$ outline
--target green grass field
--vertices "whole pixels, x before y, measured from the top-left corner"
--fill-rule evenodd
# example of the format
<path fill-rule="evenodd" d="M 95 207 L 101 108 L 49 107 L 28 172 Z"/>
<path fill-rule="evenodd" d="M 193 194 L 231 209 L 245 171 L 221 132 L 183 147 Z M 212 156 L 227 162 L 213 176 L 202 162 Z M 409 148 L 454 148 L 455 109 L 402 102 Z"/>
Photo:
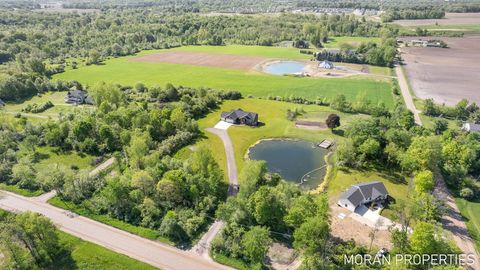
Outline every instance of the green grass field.
<path fill-rule="evenodd" d="M 133 259 L 124 255 L 112 251 L 92 243 L 84 241 L 71 235 L 59 231 L 60 242 L 70 248 L 71 252 L 71 261 L 65 265 L 59 265 L 54 269 L 71 269 L 94 270 L 102 269 L 103 270 L 135 270 L 139 269 L 146 270 L 153 270 L 157 268 Z"/>
<path fill-rule="evenodd" d="M 209 87 L 221 90 L 239 90 L 246 96 L 251 95 L 256 97 L 279 96 L 297 96 L 312 99 L 319 97 L 326 97 L 331 98 L 343 93 L 349 100 L 353 100 L 362 92 L 367 93 L 368 98 L 374 102 L 382 102 L 391 107 L 393 103 L 390 83 L 384 79 L 362 77 L 346 78 L 298 78 L 287 76 L 279 76 L 266 74 L 258 71 L 246 71 L 189 65 L 162 63 L 138 62 L 129 61 L 136 56 L 130 56 L 107 60 L 103 65 L 86 66 L 55 75 L 54 79 L 77 80 L 85 84 L 90 85 L 100 81 L 129 85 L 133 85 L 138 82 L 143 82 L 148 85 L 172 83 L 178 85 L 197 87 Z M 215 53 L 223 53 L 260 56 L 270 58 L 293 59 L 309 59 L 308 55 L 299 54 L 298 49 L 285 48 L 250 46 L 223 46 L 219 47 L 203 46 L 176 47 L 170 51 L 196 51 Z M 138 55 L 143 55 L 159 51 L 146 51 Z"/>
<path fill-rule="evenodd" d="M 464 217 L 466 221 L 466 224 L 470 234 L 475 241 L 477 251 L 480 251 L 480 202 L 474 202 L 468 201 L 462 198 L 457 197 L 455 200 L 459 209 L 461 213 Z"/>
<path fill-rule="evenodd" d="M 338 48 L 342 42 L 350 45 L 354 47 L 355 48 L 359 46 L 361 42 L 365 43 L 370 42 L 380 43 L 381 39 L 376 37 L 353 37 L 344 36 L 340 37 L 331 37 L 327 43 L 323 43 L 323 44 L 325 48 Z"/>
<path fill-rule="evenodd" d="M 44 146 L 46 147 L 38 147 L 36 150 L 41 158 L 38 162 L 33 165 L 38 170 L 44 169 L 50 165 L 57 164 L 69 167 L 75 166 L 79 169 L 84 169 L 88 170 L 93 169 L 91 162 L 94 158 L 94 156 L 87 155 L 83 153 L 77 153 L 72 151 L 68 152 L 63 152 L 57 148 Z"/>
<path fill-rule="evenodd" d="M 233 143 L 238 170 L 242 169 L 245 161 L 244 157 L 249 147 L 253 145 L 257 140 L 268 138 L 295 138 L 318 142 L 327 139 L 333 140 L 337 142 L 343 140 L 342 137 L 334 134 L 329 130 L 316 130 L 296 128 L 294 121 L 290 121 L 286 118 L 287 110 L 303 109 L 306 113 L 296 118 L 314 121 L 324 121 L 330 113 L 337 113 L 341 118 L 342 125 L 369 116 L 356 115 L 341 113 L 324 106 L 310 105 L 303 105 L 276 101 L 257 99 L 244 99 L 233 101 L 227 101 L 217 110 L 211 113 L 204 118 L 198 121 L 201 130 L 209 127 L 213 127 L 219 120 L 221 111 L 227 111 L 238 108 L 248 111 L 253 111 L 259 113 L 259 121 L 266 125 L 255 128 L 244 126 L 233 126 L 227 129 Z M 200 141 L 197 145 L 205 145 L 212 149 L 213 154 L 225 173 L 227 169 L 224 149 L 222 141 L 215 135 L 205 132 L 206 139 Z"/>

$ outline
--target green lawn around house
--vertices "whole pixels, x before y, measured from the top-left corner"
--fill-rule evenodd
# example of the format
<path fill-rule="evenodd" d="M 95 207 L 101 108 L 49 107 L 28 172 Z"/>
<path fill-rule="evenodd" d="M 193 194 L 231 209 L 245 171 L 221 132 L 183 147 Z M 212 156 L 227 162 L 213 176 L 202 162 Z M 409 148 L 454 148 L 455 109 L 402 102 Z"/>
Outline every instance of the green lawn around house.
<path fill-rule="evenodd" d="M 468 201 L 462 198 L 456 197 L 455 200 L 458 207 L 460 211 L 466 222 L 467 227 L 470 234 L 473 239 L 474 239 L 477 251 L 480 251 L 480 202 L 476 202 Z"/>
<path fill-rule="evenodd" d="M 327 193 L 331 202 L 336 202 L 342 192 L 349 188 L 353 184 L 372 181 L 381 181 L 385 186 L 390 196 L 395 200 L 407 200 L 410 193 L 408 179 L 397 173 L 391 173 L 384 171 L 369 170 L 367 171 L 360 171 L 352 169 L 347 170 L 339 168 L 335 168 L 335 175 L 327 187 Z M 393 212 L 390 207 L 387 207 L 382 210 L 382 215 L 393 220 Z"/>
<path fill-rule="evenodd" d="M 9 185 L 4 183 L 0 183 L 0 190 L 3 190 L 21 195 L 27 197 L 34 197 L 39 196 L 44 193 L 43 190 L 31 190 L 19 188 L 18 186 L 14 185 Z"/>
<path fill-rule="evenodd" d="M 157 268 L 133 259 L 122 254 L 117 253 L 95 244 L 81 240 L 81 239 L 63 232 L 58 232 L 61 243 L 67 246 L 71 251 L 71 260 L 65 264 L 57 265 L 55 269 L 71 269 L 94 270 L 102 269 L 103 270 L 139 270 L 137 269 L 146 270 L 153 270 Z"/>
<path fill-rule="evenodd" d="M 49 118 L 56 119 L 61 114 L 65 114 L 71 112 L 77 112 L 83 110 L 90 109 L 94 109 L 95 107 L 87 105 L 74 106 L 70 104 L 64 103 L 64 98 L 68 92 L 62 91 L 60 92 L 48 92 L 41 95 L 35 96 L 27 100 L 18 103 L 12 102 L 7 103 L 3 110 L 7 114 L 13 116 L 18 113 L 26 117 L 30 120 L 36 120 L 36 122 L 48 120 Z M 34 113 L 22 112 L 22 109 L 26 108 L 27 105 L 32 104 L 38 104 L 38 105 L 46 103 L 46 102 L 50 101 L 55 105 L 41 113 Z"/>
<path fill-rule="evenodd" d="M 340 94 L 344 94 L 348 100 L 353 100 L 361 93 L 366 93 L 368 99 L 375 103 L 384 102 L 388 107 L 393 107 L 393 99 L 389 80 L 364 76 L 358 76 L 346 78 L 328 78 L 312 77 L 298 78 L 290 76 L 283 76 L 271 75 L 253 70 L 249 71 L 190 65 L 150 62 L 142 62 L 130 61 L 134 56 L 130 56 L 106 60 L 104 64 L 87 66 L 55 75 L 54 79 L 77 80 L 89 86 L 101 81 L 129 85 L 133 85 L 138 82 L 143 82 L 149 85 L 157 84 L 162 86 L 168 83 L 193 87 L 208 87 L 223 90 L 239 90 L 245 96 L 251 95 L 257 97 L 278 96 L 287 97 L 291 96 L 304 97 L 312 100 L 321 97 L 332 98 Z M 145 51 L 137 55 L 144 55 L 164 51 L 197 51 L 213 53 L 223 53 L 260 56 L 270 58 L 293 59 L 309 59 L 309 55 L 300 54 L 298 49 L 286 48 L 251 46 L 188 46 L 167 50 Z"/>
<path fill-rule="evenodd" d="M 214 126 L 219 120 L 221 112 L 240 108 L 246 111 L 251 111 L 259 114 L 259 121 L 264 123 L 258 127 L 238 126 L 233 126 L 228 129 L 234 148 L 237 167 L 239 171 L 243 168 L 245 155 L 249 147 L 259 140 L 269 138 L 294 138 L 307 140 L 315 142 L 319 142 L 325 139 L 333 140 L 337 142 L 343 140 L 343 137 L 334 134 L 329 130 L 316 130 L 296 128 L 295 121 L 289 121 L 287 118 L 287 110 L 305 110 L 304 114 L 297 117 L 298 120 L 320 121 L 324 122 L 329 114 L 334 113 L 338 114 L 341 118 L 341 124 L 344 125 L 349 123 L 370 116 L 340 113 L 328 107 L 315 105 L 304 105 L 270 100 L 254 99 L 246 99 L 231 101 L 225 101 L 220 108 L 198 121 L 201 130 Z M 204 145 L 211 149 L 215 158 L 225 172 L 227 172 L 225 153 L 222 141 L 217 136 L 204 131 L 205 138 L 199 141 L 197 145 Z"/>
<path fill-rule="evenodd" d="M 97 221 L 111 226 L 148 239 L 155 240 L 166 243 L 171 245 L 173 243 L 167 239 L 161 237 L 158 231 L 151 229 L 133 225 L 128 223 L 111 217 L 107 215 L 97 214 L 89 208 L 83 205 L 78 205 L 71 202 L 64 201 L 59 197 L 54 197 L 48 201 L 48 203 L 57 207 L 68 210 L 83 216 Z"/>

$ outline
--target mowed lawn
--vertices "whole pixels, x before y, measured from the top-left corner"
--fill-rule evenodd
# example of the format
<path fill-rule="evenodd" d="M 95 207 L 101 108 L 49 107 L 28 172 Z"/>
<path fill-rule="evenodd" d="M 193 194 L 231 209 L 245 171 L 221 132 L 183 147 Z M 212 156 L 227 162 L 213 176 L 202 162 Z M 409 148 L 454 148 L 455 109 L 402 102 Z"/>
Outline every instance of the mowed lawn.
<path fill-rule="evenodd" d="M 327 43 L 323 43 L 324 48 L 339 48 L 342 43 L 348 44 L 354 47 L 354 48 L 358 47 L 361 43 L 367 43 L 369 42 L 380 43 L 381 39 L 377 37 L 353 37 L 344 36 L 340 37 L 331 37 Z"/>
<path fill-rule="evenodd" d="M 219 121 L 220 112 L 240 108 L 246 111 L 251 111 L 259 113 L 259 121 L 263 123 L 261 126 L 255 128 L 246 126 L 233 126 L 228 129 L 234 148 L 237 166 L 239 171 L 243 168 L 245 161 L 245 155 L 247 151 L 253 144 L 259 140 L 269 138 L 294 138 L 308 140 L 314 142 L 319 142 L 325 139 L 329 139 L 338 142 L 344 138 L 334 134 L 329 130 L 318 130 L 304 129 L 295 127 L 295 121 L 289 121 L 287 118 L 287 110 L 305 110 L 304 114 L 297 117 L 302 120 L 320 121 L 324 122 L 327 117 L 330 113 L 335 113 L 340 116 L 342 125 L 346 125 L 350 122 L 360 120 L 369 116 L 340 113 L 328 107 L 315 105 L 302 105 L 276 101 L 257 99 L 243 99 L 235 101 L 227 101 L 217 110 L 211 113 L 204 118 L 198 121 L 201 130 L 212 127 Z M 198 146 L 203 145 L 212 150 L 214 156 L 221 166 L 225 173 L 227 169 L 224 146 L 222 142 L 217 136 L 204 131 L 205 138 L 197 143 Z"/>
<path fill-rule="evenodd" d="M 107 60 L 104 64 L 80 67 L 54 76 L 54 79 L 77 80 L 89 86 L 101 81 L 126 85 L 133 85 L 138 82 L 142 82 L 148 85 L 164 85 L 168 83 L 193 87 L 208 87 L 223 90 L 239 90 L 246 96 L 251 95 L 255 97 L 280 96 L 285 97 L 295 96 L 313 99 L 326 97 L 331 98 L 343 93 L 350 100 L 354 100 L 359 94 L 366 93 L 369 99 L 375 103 L 383 102 L 389 107 L 393 106 L 393 100 L 390 82 L 384 79 L 360 77 L 348 78 L 298 78 L 287 76 L 279 76 L 266 74 L 259 71 L 249 71 L 211 67 L 166 63 L 138 62 L 130 61 L 135 55 Z M 299 54 L 299 49 L 251 46 L 223 46 L 219 47 L 205 46 L 178 47 L 170 50 L 160 50 L 144 52 L 137 55 L 142 55 L 164 51 L 185 51 L 235 54 L 280 59 L 309 59 L 308 55 Z"/>

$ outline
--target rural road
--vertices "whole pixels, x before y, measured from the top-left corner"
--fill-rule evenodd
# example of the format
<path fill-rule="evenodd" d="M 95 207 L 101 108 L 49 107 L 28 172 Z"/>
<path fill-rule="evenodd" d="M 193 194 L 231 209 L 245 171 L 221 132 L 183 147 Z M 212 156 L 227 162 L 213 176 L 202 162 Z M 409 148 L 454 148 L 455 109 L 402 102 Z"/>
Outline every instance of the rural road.
<path fill-rule="evenodd" d="M 104 224 L 81 216 L 71 217 L 67 215 L 65 210 L 55 207 L 35 198 L 28 198 L 4 191 L 0 191 L 0 208 L 13 212 L 19 212 L 30 211 L 42 214 L 51 220 L 61 230 L 78 237 L 86 241 L 92 242 L 101 246 L 164 270 L 207 270 L 232 269 L 225 266 L 206 260 L 200 256 L 187 251 L 183 251 L 162 243 L 155 242 L 126 232 Z"/>
<path fill-rule="evenodd" d="M 421 126 L 422 122 L 420 118 L 419 113 L 415 106 L 405 75 L 400 65 L 396 65 L 395 68 L 396 73 L 398 82 L 399 84 L 402 95 L 404 98 L 406 106 L 414 115 L 415 122 L 416 124 Z"/>
<path fill-rule="evenodd" d="M 227 160 L 227 164 L 229 180 L 229 192 L 228 196 L 235 196 L 238 190 L 233 187 L 238 186 L 237 170 L 234 153 L 233 145 L 231 140 L 226 129 L 208 128 L 205 130 L 220 137 L 224 144 Z M 200 241 L 190 250 L 209 260 L 212 260 L 209 255 L 209 251 L 211 243 L 217 234 L 220 232 L 224 225 L 224 221 L 217 221 L 212 224 L 207 232 L 203 236 Z"/>
<path fill-rule="evenodd" d="M 468 269 L 475 270 L 480 269 L 480 256 L 476 250 L 474 241 L 469 234 L 467 227 L 451 193 L 450 193 L 440 172 L 437 172 L 436 185 L 434 189 L 433 194 L 436 198 L 445 203 L 446 209 L 446 213 L 442 216 L 441 220 L 443 228 L 451 233 L 454 240 L 457 245 L 464 254 L 474 254 L 476 258 L 474 264 L 468 267 Z M 422 125 L 422 123 L 412 98 L 405 75 L 401 67 L 398 64 L 395 68 L 400 88 L 406 104 L 407 108 L 414 113 L 415 121 L 417 125 Z"/>
<path fill-rule="evenodd" d="M 442 216 L 441 221 L 443 228 L 451 232 L 454 240 L 457 245 L 464 254 L 474 254 L 476 258 L 474 264 L 466 267 L 471 270 L 476 270 L 480 269 L 480 257 L 475 248 L 475 244 L 469 233 L 465 223 L 452 195 L 450 193 L 446 185 L 442 175 L 440 173 L 436 173 L 437 176 L 435 188 L 433 192 L 434 196 L 438 198 L 441 201 L 445 203 L 446 213 Z"/>

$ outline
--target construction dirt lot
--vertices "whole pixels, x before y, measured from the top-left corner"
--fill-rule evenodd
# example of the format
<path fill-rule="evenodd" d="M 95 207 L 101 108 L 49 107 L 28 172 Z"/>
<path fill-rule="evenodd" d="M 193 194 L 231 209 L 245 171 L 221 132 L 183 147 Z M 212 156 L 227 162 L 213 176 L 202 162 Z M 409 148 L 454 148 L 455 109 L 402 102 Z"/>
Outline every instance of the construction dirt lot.
<path fill-rule="evenodd" d="M 401 48 L 401 55 L 404 61 L 406 72 L 416 96 L 422 99 L 432 98 L 438 103 L 444 103 L 448 105 L 454 105 L 459 101 L 464 98 L 470 101 L 480 103 L 480 96 L 479 89 L 480 79 L 479 75 L 480 67 L 480 35 L 471 35 L 461 38 L 443 38 L 423 37 L 424 40 L 431 39 L 440 39 L 447 43 L 450 48 L 412 47 Z M 422 38 L 420 37 L 404 39 L 405 40 Z"/>
<path fill-rule="evenodd" d="M 156 62 L 160 63 L 183 64 L 199 66 L 215 67 L 222 68 L 242 70 L 250 70 L 269 59 L 260 57 L 223 54 L 191 52 L 165 52 L 161 53 L 151 54 L 134 58 L 130 61 Z"/>
<path fill-rule="evenodd" d="M 433 19 L 411 20 L 396 20 L 395 23 L 404 26 L 415 26 L 436 25 L 434 24 L 441 25 L 461 25 L 480 24 L 480 13 L 446 13 L 445 19 Z"/>

